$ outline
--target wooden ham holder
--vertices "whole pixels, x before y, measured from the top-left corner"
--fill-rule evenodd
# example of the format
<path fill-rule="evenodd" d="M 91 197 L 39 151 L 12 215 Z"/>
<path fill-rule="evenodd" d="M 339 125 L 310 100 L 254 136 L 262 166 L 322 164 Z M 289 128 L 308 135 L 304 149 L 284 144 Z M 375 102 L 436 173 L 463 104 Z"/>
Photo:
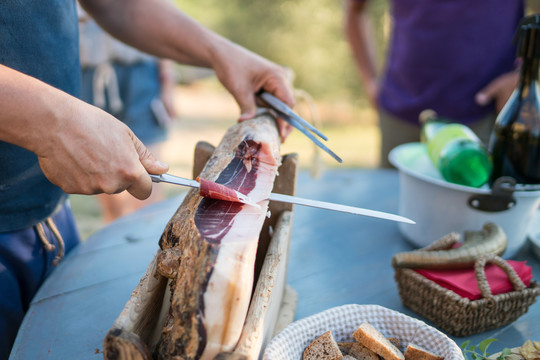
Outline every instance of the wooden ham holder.
<path fill-rule="evenodd" d="M 286 274 L 293 216 L 293 204 L 270 202 L 269 209 L 271 216 L 266 219 L 260 235 L 255 267 L 255 282 L 247 317 L 238 343 L 232 352 L 221 353 L 215 358 L 226 359 L 259 359 L 264 346 L 276 332 L 293 319 L 296 303 L 296 295 L 292 289 L 286 286 Z M 151 360 L 153 349 L 161 332 L 168 311 L 169 301 L 166 278 L 158 274 L 156 270 L 159 249 L 124 308 L 105 337 L 103 350 L 105 359 L 113 360 Z M 282 163 L 274 183 L 273 192 L 294 195 L 296 180 L 298 159 L 296 153 L 282 156 Z M 206 142 L 199 142 L 196 146 L 194 156 L 193 179 L 198 176 L 212 154 L 215 148 Z"/>

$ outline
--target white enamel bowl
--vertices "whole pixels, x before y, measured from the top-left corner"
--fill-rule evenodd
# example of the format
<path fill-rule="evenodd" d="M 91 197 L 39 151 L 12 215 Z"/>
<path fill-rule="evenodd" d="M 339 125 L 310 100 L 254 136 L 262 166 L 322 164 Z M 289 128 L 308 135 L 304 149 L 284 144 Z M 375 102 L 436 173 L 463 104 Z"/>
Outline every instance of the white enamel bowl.
<path fill-rule="evenodd" d="M 394 148 L 389 155 L 389 160 L 399 171 L 400 184 L 399 214 L 416 221 L 416 225 L 405 224 L 399 223 L 401 233 L 413 244 L 419 247 L 426 246 L 443 236 L 451 232 L 462 233 L 467 230 L 481 230 L 483 225 L 487 222 L 493 222 L 502 227 L 507 236 L 508 244 L 504 257 L 509 258 L 515 255 L 526 241 L 532 220 L 540 204 L 540 191 L 515 191 L 513 195 L 516 203 L 510 208 L 494 212 L 483 211 L 472 207 L 469 203 L 471 196 L 480 195 L 490 195 L 491 191 L 487 186 L 482 188 L 475 188 L 449 183 L 442 178 L 432 164 L 428 156 L 424 145 L 420 143 L 407 143 Z"/>

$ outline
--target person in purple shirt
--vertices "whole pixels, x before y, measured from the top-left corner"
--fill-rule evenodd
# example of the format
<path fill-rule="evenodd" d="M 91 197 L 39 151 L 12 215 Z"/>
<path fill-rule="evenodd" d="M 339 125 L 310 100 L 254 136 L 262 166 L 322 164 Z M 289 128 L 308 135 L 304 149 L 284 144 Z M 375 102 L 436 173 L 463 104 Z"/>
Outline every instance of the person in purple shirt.
<path fill-rule="evenodd" d="M 524 1 L 492 0 L 467 1 L 463 0 L 445 0 L 437 1 L 403 0 L 389 2 L 393 28 L 384 69 L 379 73 L 369 16 L 367 12 L 368 0 L 346 0 L 345 13 L 345 30 L 359 74 L 370 102 L 378 110 L 381 135 L 381 167 L 391 167 L 387 157 L 391 149 L 403 143 L 419 141 L 420 129 L 418 117 L 422 109 L 433 109 L 441 116 L 469 126 L 486 143 L 497 113 L 502 107 L 517 84 L 515 48 L 512 39 L 519 21 L 524 15 Z"/>

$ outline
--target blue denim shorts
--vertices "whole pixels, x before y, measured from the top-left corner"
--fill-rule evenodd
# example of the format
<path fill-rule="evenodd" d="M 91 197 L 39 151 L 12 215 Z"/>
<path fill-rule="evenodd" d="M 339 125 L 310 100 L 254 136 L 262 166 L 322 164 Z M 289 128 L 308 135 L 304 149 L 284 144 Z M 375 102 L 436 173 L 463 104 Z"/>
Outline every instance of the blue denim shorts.
<path fill-rule="evenodd" d="M 160 97 L 161 89 L 157 61 L 144 61 L 131 64 L 112 63 L 118 91 L 118 96 L 121 101 L 121 107 L 119 111 L 111 102 L 114 96 L 111 87 L 105 87 L 104 94 L 104 104 L 100 107 L 126 124 L 143 143 L 147 146 L 166 140 L 167 129 L 161 126 L 153 112 L 151 106 L 152 100 Z M 82 88 L 81 99 L 96 106 L 96 97 L 94 84 L 96 68 L 82 68 Z"/>
<path fill-rule="evenodd" d="M 33 297 L 47 276 L 54 270 L 55 266 L 73 247 L 79 243 L 79 236 L 70 206 L 67 202 L 62 208 L 49 218 L 34 226 L 14 232 L 0 233 L 0 360 L 8 359 L 10 351 L 20 325 Z"/>

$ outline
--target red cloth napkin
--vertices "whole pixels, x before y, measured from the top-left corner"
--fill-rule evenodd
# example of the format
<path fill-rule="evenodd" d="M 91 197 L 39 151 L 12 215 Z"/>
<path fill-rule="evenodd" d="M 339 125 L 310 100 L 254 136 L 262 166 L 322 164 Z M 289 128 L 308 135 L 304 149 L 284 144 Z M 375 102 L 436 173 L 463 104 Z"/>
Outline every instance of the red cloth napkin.
<path fill-rule="evenodd" d="M 480 290 L 478 287 L 473 267 L 468 269 L 442 270 L 415 269 L 415 271 L 443 287 L 453 291 L 461 296 L 472 300 L 481 299 L 482 297 Z M 504 271 L 495 265 L 491 264 L 487 264 L 485 268 L 486 276 L 493 295 L 513 291 L 513 286 Z M 521 262 L 512 260 L 507 260 L 527 287 L 529 287 L 532 276 L 532 268 L 526 264 L 526 261 Z"/>

